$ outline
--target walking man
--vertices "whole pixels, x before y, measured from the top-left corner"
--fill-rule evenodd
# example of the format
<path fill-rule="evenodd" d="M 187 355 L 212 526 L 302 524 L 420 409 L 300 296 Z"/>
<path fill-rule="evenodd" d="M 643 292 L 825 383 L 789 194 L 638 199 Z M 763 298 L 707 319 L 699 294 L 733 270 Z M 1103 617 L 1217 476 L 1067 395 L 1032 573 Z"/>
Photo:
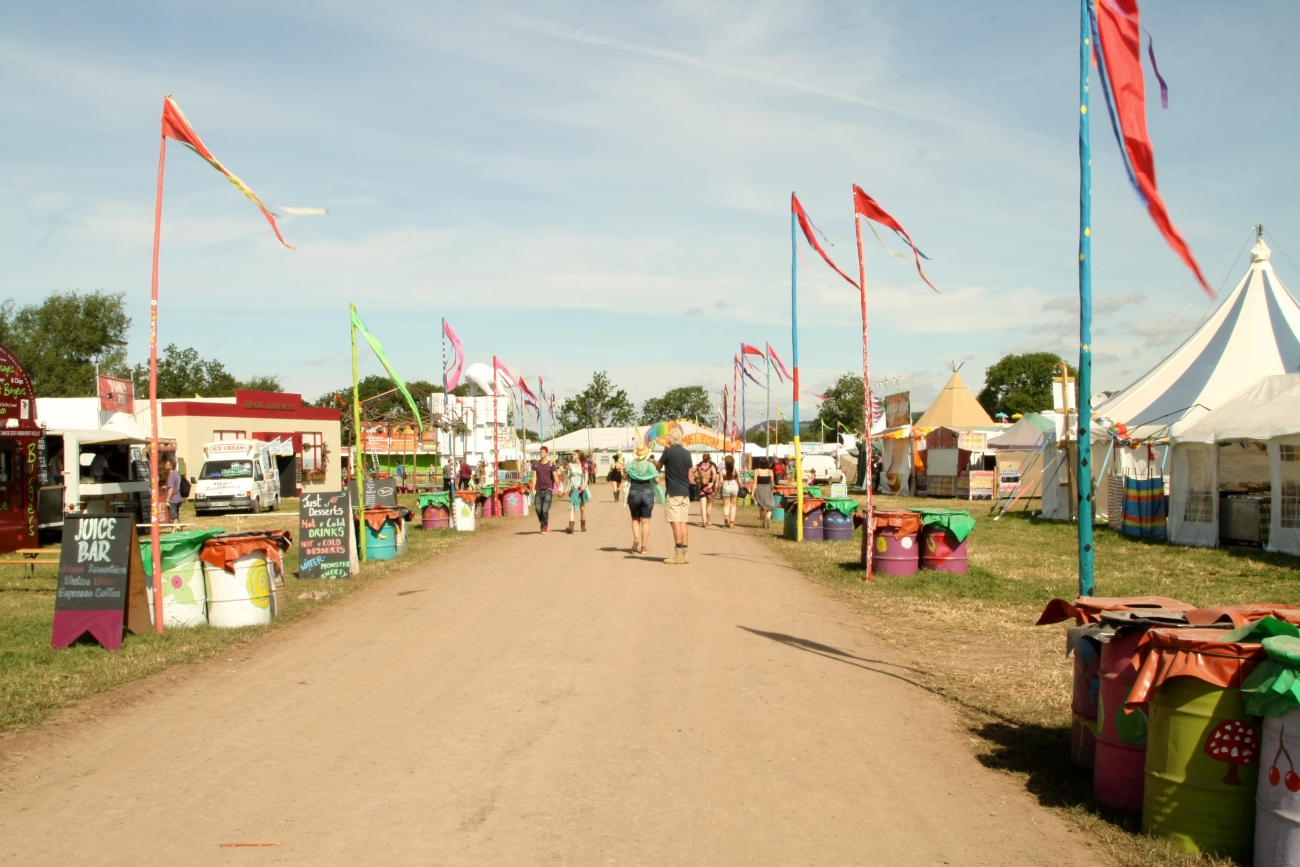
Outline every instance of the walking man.
<path fill-rule="evenodd" d="M 688 545 L 689 481 L 693 463 L 690 453 L 682 444 L 683 436 L 680 427 L 673 427 L 669 434 L 669 447 L 665 449 L 657 465 L 665 475 L 666 491 L 665 513 L 674 535 L 675 551 L 673 557 L 664 559 L 665 564 L 682 565 L 689 563 Z"/>
<path fill-rule="evenodd" d="M 549 513 L 556 484 L 555 465 L 549 461 L 549 447 L 542 445 L 539 460 L 534 464 L 531 488 L 534 498 L 534 506 L 539 520 L 541 533 L 548 533 Z"/>

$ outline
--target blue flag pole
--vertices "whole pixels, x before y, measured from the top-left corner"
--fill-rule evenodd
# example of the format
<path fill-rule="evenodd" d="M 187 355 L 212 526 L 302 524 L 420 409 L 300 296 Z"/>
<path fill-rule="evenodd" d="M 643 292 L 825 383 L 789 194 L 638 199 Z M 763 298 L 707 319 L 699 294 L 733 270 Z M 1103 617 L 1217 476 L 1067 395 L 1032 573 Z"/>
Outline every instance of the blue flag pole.
<path fill-rule="evenodd" d="M 796 512 L 795 517 L 796 541 L 803 542 L 803 513 L 804 491 L 802 471 L 799 388 L 799 354 L 798 331 L 797 276 L 798 255 L 797 250 L 797 218 L 792 206 L 791 219 L 792 257 L 791 276 L 792 379 L 793 393 L 793 432 L 794 464 L 796 479 Z M 795 195 L 792 191 L 792 203 Z"/>
<path fill-rule="evenodd" d="M 1089 75 L 1092 56 L 1090 0 L 1082 0 L 1082 30 L 1080 60 L 1080 111 L 1079 134 L 1080 195 L 1079 269 L 1080 333 L 1077 409 L 1077 458 L 1076 471 L 1078 498 L 1077 506 L 1078 526 L 1079 590 L 1080 596 L 1092 596 L 1094 591 L 1093 499 L 1090 463 L 1090 434 L 1092 335 L 1092 302 L 1090 232 L 1091 212 L 1091 175 L 1089 110 Z M 1065 397 L 1068 423 L 1068 391 Z M 1068 376 L 1062 390 L 1068 389 Z"/>

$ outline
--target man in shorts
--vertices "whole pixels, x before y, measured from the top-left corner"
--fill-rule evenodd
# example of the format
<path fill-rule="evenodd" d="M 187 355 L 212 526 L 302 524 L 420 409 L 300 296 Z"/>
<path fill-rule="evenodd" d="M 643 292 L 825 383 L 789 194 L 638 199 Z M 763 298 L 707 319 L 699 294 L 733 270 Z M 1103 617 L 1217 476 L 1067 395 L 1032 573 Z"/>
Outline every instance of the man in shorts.
<path fill-rule="evenodd" d="M 539 460 L 534 464 L 531 488 L 534 498 L 534 505 L 539 522 L 541 533 L 548 533 L 549 513 L 554 491 L 557 486 L 555 467 L 549 460 L 549 447 L 542 445 Z"/>
<path fill-rule="evenodd" d="M 682 565 L 689 563 L 688 544 L 689 480 L 693 464 L 690 452 L 682 446 L 683 436 L 680 427 L 673 427 L 669 435 L 670 446 L 665 449 L 657 465 L 664 474 L 666 489 L 665 513 L 673 533 L 675 545 L 674 557 L 664 559 L 665 564 Z"/>

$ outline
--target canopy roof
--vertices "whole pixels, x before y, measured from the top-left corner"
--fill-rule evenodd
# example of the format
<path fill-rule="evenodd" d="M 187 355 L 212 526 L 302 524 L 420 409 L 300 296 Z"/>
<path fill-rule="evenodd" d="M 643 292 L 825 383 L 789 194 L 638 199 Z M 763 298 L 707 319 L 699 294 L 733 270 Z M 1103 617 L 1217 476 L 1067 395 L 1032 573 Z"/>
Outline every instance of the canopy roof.
<path fill-rule="evenodd" d="M 957 429 L 967 429 L 981 427 L 1000 429 L 972 394 L 955 369 L 946 385 L 921 417 L 914 423 L 914 427 L 925 428 L 947 427 Z"/>
<path fill-rule="evenodd" d="M 1180 426 L 1191 423 L 1218 409 L 1240 392 L 1243 386 L 1262 377 L 1300 371 L 1300 306 L 1281 283 L 1270 264 L 1271 251 L 1261 237 L 1251 250 L 1251 264 L 1244 278 L 1191 336 L 1147 374 L 1094 409 L 1095 415 L 1126 425 L 1131 436 L 1148 436 L 1176 423 Z"/>
<path fill-rule="evenodd" d="M 1049 438 L 1056 434 L 1056 422 L 1038 413 L 1028 413 L 999 435 L 989 439 L 988 444 L 990 448 L 1001 449 L 1016 449 L 1023 450 L 1032 449 L 1040 443 L 1046 434 Z"/>
<path fill-rule="evenodd" d="M 1262 441 L 1281 436 L 1300 435 L 1300 374 L 1266 376 L 1216 409 L 1203 415 L 1195 422 L 1183 428 L 1175 438 L 1175 442 L 1190 442 L 1209 443 L 1234 440 L 1255 440 Z"/>

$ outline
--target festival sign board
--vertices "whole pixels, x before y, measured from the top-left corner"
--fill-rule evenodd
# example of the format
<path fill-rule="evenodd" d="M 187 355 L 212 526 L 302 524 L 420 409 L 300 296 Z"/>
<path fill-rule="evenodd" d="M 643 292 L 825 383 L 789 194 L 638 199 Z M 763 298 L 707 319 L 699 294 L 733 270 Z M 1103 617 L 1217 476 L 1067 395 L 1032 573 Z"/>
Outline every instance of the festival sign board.
<path fill-rule="evenodd" d="M 144 574 L 134 516 L 130 515 L 66 516 L 57 581 L 51 647 L 66 647 L 87 633 L 108 650 L 120 650 L 124 627 L 138 634 L 151 628 Z"/>
<path fill-rule="evenodd" d="M 300 503 L 299 553 L 299 579 L 330 579 L 347 578 L 352 574 L 353 522 L 349 507 L 351 499 L 344 491 L 331 492 L 304 493 Z"/>
<path fill-rule="evenodd" d="M 988 433 L 983 431 L 959 431 L 957 437 L 957 447 L 962 450 L 971 451 L 985 451 L 987 447 Z"/>
<path fill-rule="evenodd" d="M 99 397 L 101 411 L 111 412 L 134 413 L 134 408 L 133 380 L 100 375 L 97 378 L 97 389 Z"/>
<path fill-rule="evenodd" d="M 911 425 L 910 391 L 906 391 L 884 396 L 886 428 L 893 428 Z"/>
<path fill-rule="evenodd" d="M 364 484 L 364 508 L 369 509 L 377 506 L 394 508 L 398 505 L 396 493 L 396 480 L 390 478 L 386 479 L 378 479 L 366 476 Z M 355 504 L 357 496 L 355 478 L 349 481 L 350 494 Z"/>

